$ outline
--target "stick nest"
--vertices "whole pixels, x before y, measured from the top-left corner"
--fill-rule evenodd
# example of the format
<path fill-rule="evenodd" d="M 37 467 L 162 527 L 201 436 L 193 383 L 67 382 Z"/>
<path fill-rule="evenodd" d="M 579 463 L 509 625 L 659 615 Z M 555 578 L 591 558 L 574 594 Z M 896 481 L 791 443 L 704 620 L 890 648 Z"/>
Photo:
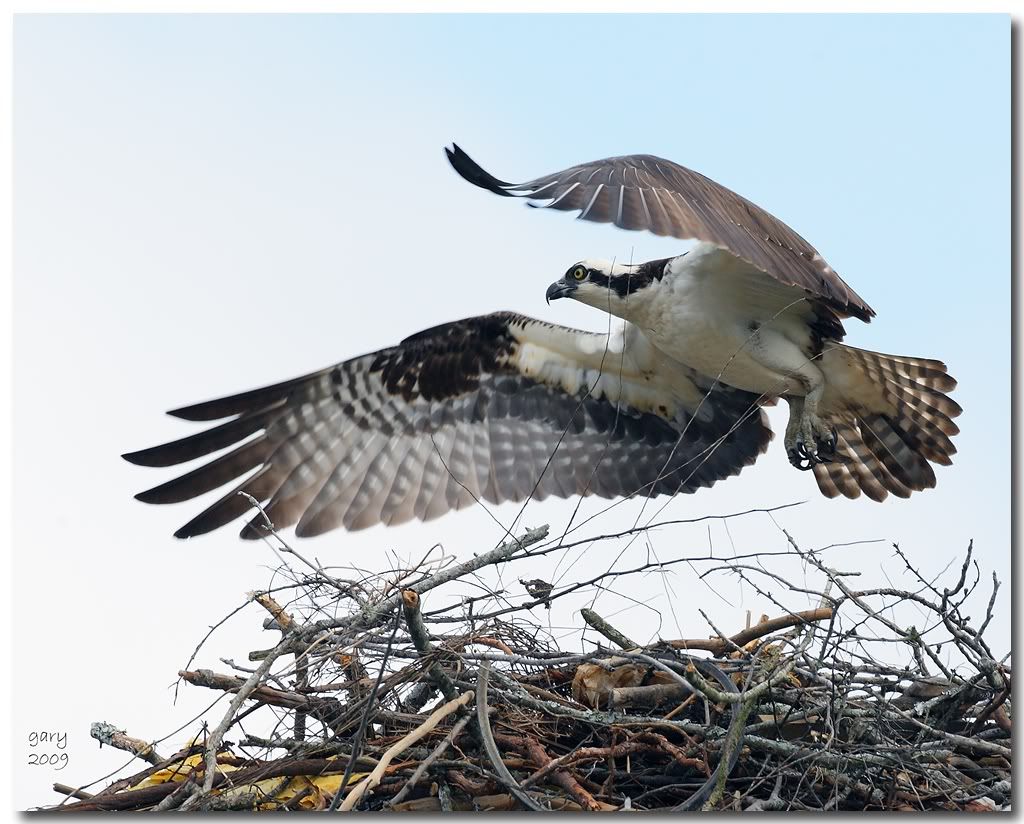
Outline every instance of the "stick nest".
<path fill-rule="evenodd" d="M 815 608 L 792 612 L 757 576 L 772 576 L 751 563 L 731 569 L 780 607 L 776 615 L 749 622 L 736 634 L 636 644 L 590 608 L 573 613 L 600 634 L 583 649 L 562 650 L 540 623 L 550 603 L 581 587 L 520 580 L 516 595 L 480 584 L 485 567 L 509 582 L 519 561 L 555 550 L 544 528 L 531 530 L 459 565 L 448 557 L 353 580 L 307 561 L 276 536 L 282 584 L 249 596 L 280 640 L 271 648 L 250 652 L 247 667 L 222 658 L 228 673 L 186 666 L 178 675 L 191 688 L 224 693 L 218 726 L 203 725 L 185 747 L 170 755 L 109 725 L 94 725 L 94 737 L 143 759 L 147 767 L 96 792 L 56 785 L 66 795 L 58 810 L 347 810 L 442 811 L 483 810 L 989 810 L 1007 807 L 1011 795 L 1011 668 L 984 641 L 999 586 L 994 577 L 984 616 L 974 626 L 964 609 L 982 578 L 968 548 L 961 569 L 945 583 L 918 578 L 915 589 L 855 589 L 848 574 L 827 566 L 823 554 L 790 544 L 820 585 L 787 589 L 818 601 Z M 896 615 L 911 604 L 917 626 L 903 626 Z M 460 583 L 462 596 L 445 598 Z"/>

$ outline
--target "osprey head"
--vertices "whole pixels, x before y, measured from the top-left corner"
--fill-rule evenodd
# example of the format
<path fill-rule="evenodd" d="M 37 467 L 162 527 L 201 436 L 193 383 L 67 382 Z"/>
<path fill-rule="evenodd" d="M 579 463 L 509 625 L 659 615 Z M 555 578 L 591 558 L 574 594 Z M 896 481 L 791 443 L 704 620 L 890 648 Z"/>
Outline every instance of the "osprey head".
<path fill-rule="evenodd" d="M 546 300 L 568 297 L 610 312 L 617 315 L 624 316 L 626 302 L 629 297 L 663 277 L 668 259 L 655 260 L 646 263 L 629 265 L 600 260 L 586 259 L 571 266 L 562 277 L 547 289 Z"/>

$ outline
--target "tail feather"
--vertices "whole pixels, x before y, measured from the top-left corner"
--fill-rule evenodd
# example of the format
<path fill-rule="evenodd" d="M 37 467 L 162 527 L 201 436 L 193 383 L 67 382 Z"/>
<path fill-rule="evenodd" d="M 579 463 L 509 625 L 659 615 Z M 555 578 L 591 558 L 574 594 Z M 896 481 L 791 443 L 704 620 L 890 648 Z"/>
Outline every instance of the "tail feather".
<path fill-rule="evenodd" d="M 830 382 L 820 414 L 836 427 L 838 436 L 835 462 L 815 466 L 814 473 L 821 492 L 829 497 L 857 498 L 862 493 L 879 502 L 891 494 L 906 498 L 913 492 L 935 487 L 936 479 L 931 464 L 950 465 L 956 450 L 951 438 L 960 431 L 953 419 L 961 413 L 961 407 L 944 393 L 957 386 L 942 361 L 874 353 L 834 343 L 823 355 L 823 365 Z"/>
<path fill-rule="evenodd" d="M 911 491 L 935 487 L 935 474 L 925 458 L 917 452 L 910 433 L 904 432 L 887 417 L 880 415 L 872 415 L 859 420 L 861 436 L 868 448 L 889 472 L 907 491 L 908 498 Z M 898 489 L 889 489 L 895 494 L 900 495 Z"/>
<path fill-rule="evenodd" d="M 950 437 L 959 433 L 959 427 L 947 416 L 939 411 L 925 399 L 908 392 L 898 394 L 899 403 L 893 423 L 903 432 L 914 433 L 917 451 L 930 461 L 943 465 L 950 465 L 957 450 Z"/>
<path fill-rule="evenodd" d="M 896 395 L 899 403 L 913 409 L 915 414 L 926 420 L 930 426 L 951 437 L 959 433 L 959 426 L 951 419 L 962 413 L 961 407 L 946 396 L 931 392 L 913 392 L 898 388 L 892 393 Z"/>
<path fill-rule="evenodd" d="M 908 498 L 912 491 L 887 467 L 886 462 L 871 449 L 867 442 L 875 437 L 863 422 L 855 421 L 837 425 L 838 436 L 837 460 L 831 463 L 815 465 L 815 476 L 823 493 L 832 497 L 827 490 L 834 487 L 848 498 L 857 498 L 862 492 L 873 500 L 880 502 L 886 499 L 890 493 L 902 498 Z M 839 471 L 839 466 L 846 470 L 849 479 Z M 844 482 L 842 486 L 837 485 L 837 477 L 843 478 Z M 823 486 L 823 479 L 829 475 L 828 483 Z M 866 439 L 862 434 L 862 428 L 868 433 Z"/>
<path fill-rule="evenodd" d="M 861 437 L 855 422 L 852 424 L 840 424 L 837 428 L 842 445 L 845 447 L 840 454 L 846 459 L 847 469 L 858 486 L 867 496 L 876 501 L 882 501 L 888 496 L 890 487 L 896 487 L 895 492 L 903 489 L 874 457 Z M 845 493 L 849 497 L 856 497 Z"/>
<path fill-rule="evenodd" d="M 938 360 L 903 357 L 871 352 L 843 346 L 853 361 L 859 362 L 863 371 L 869 376 L 877 378 L 876 373 L 882 373 L 887 380 L 902 386 L 919 389 L 928 389 L 945 392 L 952 391 L 958 383 L 946 372 L 946 365 Z"/>
<path fill-rule="evenodd" d="M 826 497 L 835 498 L 841 494 L 852 499 L 859 498 L 863 489 L 868 496 L 876 500 L 884 499 L 887 493 L 864 468 L 862 464 L 856 461 L 847 439 L 845 425 L 838 425 L 837 432 L 836 460 L 828 463 L 814 465 L 814 471 L 820 489 Z"/>

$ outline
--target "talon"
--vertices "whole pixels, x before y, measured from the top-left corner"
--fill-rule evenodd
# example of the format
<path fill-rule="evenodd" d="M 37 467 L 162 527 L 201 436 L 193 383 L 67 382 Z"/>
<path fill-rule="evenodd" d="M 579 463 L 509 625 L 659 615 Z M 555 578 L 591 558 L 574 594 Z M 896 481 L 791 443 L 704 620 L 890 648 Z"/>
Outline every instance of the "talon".
<path fill-rule="evenodd" d="M 812 468 L 814 461 L 805 451 L 801 442 L 798 442 L 796 446 L 786 451 L 790 462 L 794 467 L 801 471 L 806 471 Z"/>
<path fill-rule="evenodd" d="M 786 443 L 787 453 L 790 463 L 799 470 L 804 471 L 811 469 L 817 464 L 829 463 L 837 460 L 838 430 L 833 426 L 829 427 L 816 413 L 817 399 L 807 398 L 790 400 L 791 415 L 786 434 Z"/>
<path fill-rule="evenodd" d="M 827 438 L 817 440 L 817 461 L 821 463 L 826 463 L 835 461 L 836 457 L 836 449 L 838 438 L 837 430 L 833 425 Z"/>
<path fill-rule="evenodd" d="M 798 440 L 797 446 L 802 456 L 804 456 L 812 465 L 818 462 L 818 449 L 814 441 L 810 440 Z"/>

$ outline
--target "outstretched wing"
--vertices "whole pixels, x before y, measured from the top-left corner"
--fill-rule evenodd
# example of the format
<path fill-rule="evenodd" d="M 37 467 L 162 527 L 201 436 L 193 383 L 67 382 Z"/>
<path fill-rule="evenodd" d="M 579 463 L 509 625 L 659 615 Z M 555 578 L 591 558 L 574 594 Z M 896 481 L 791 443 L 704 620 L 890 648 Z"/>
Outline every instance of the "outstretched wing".
<path fill-rule="evenodd" d="M 743 197 L 699 173 L 665 159 L 650 155 L 634 155 L 597 160 L 516 185 L 494 178 L 455 144 L 445 151 L 453 167 L 466 181 L 503 196 L 525 197 L 531 201 L 547 201 L 543 207 L 580 212 L 578 218 L 685 239 L 694 239 L 717 244 L 784 284 L 803 288 L 841 316 L 854 316 L 866 322 L 876 313 L 855 293 L 808 242 L 787 225 Z"/>
<path fill-rule="evenodd" d="M 131 463 L 158 467 L 182 464 L 232 446 L 229 451 L 181 476 L 135 496 L 152 504 L 185 501 L 234 481 L 237 485 L 175 533 L 177 537 L 192 537 L 222 526 L 251 509 L 243 491 L 260 501 L 277 528 L 294 525 L 299 536 L 315 535 L 340 526 L 350 529 L 431 518 L 481 499 L 492 503 L 593 494 L 603 497 L 689 492 L 736 473 L 765 450 L 771 435 L 755 396 L 725 387 L 701 387 L 700 377 L 675 364 L 659 363 L 656 352 L 634 327 L 618 337 L 574 330 L 503 312 L 448 323 L 411 336 L 402 343 L 284 383 L 171 411 L 172 415 L 194 421 L 228 420 L 210 429 L 170 443 L 124 455 Z M 252 539 L 262 534 L 258 515 L 241 532 Z"/>

